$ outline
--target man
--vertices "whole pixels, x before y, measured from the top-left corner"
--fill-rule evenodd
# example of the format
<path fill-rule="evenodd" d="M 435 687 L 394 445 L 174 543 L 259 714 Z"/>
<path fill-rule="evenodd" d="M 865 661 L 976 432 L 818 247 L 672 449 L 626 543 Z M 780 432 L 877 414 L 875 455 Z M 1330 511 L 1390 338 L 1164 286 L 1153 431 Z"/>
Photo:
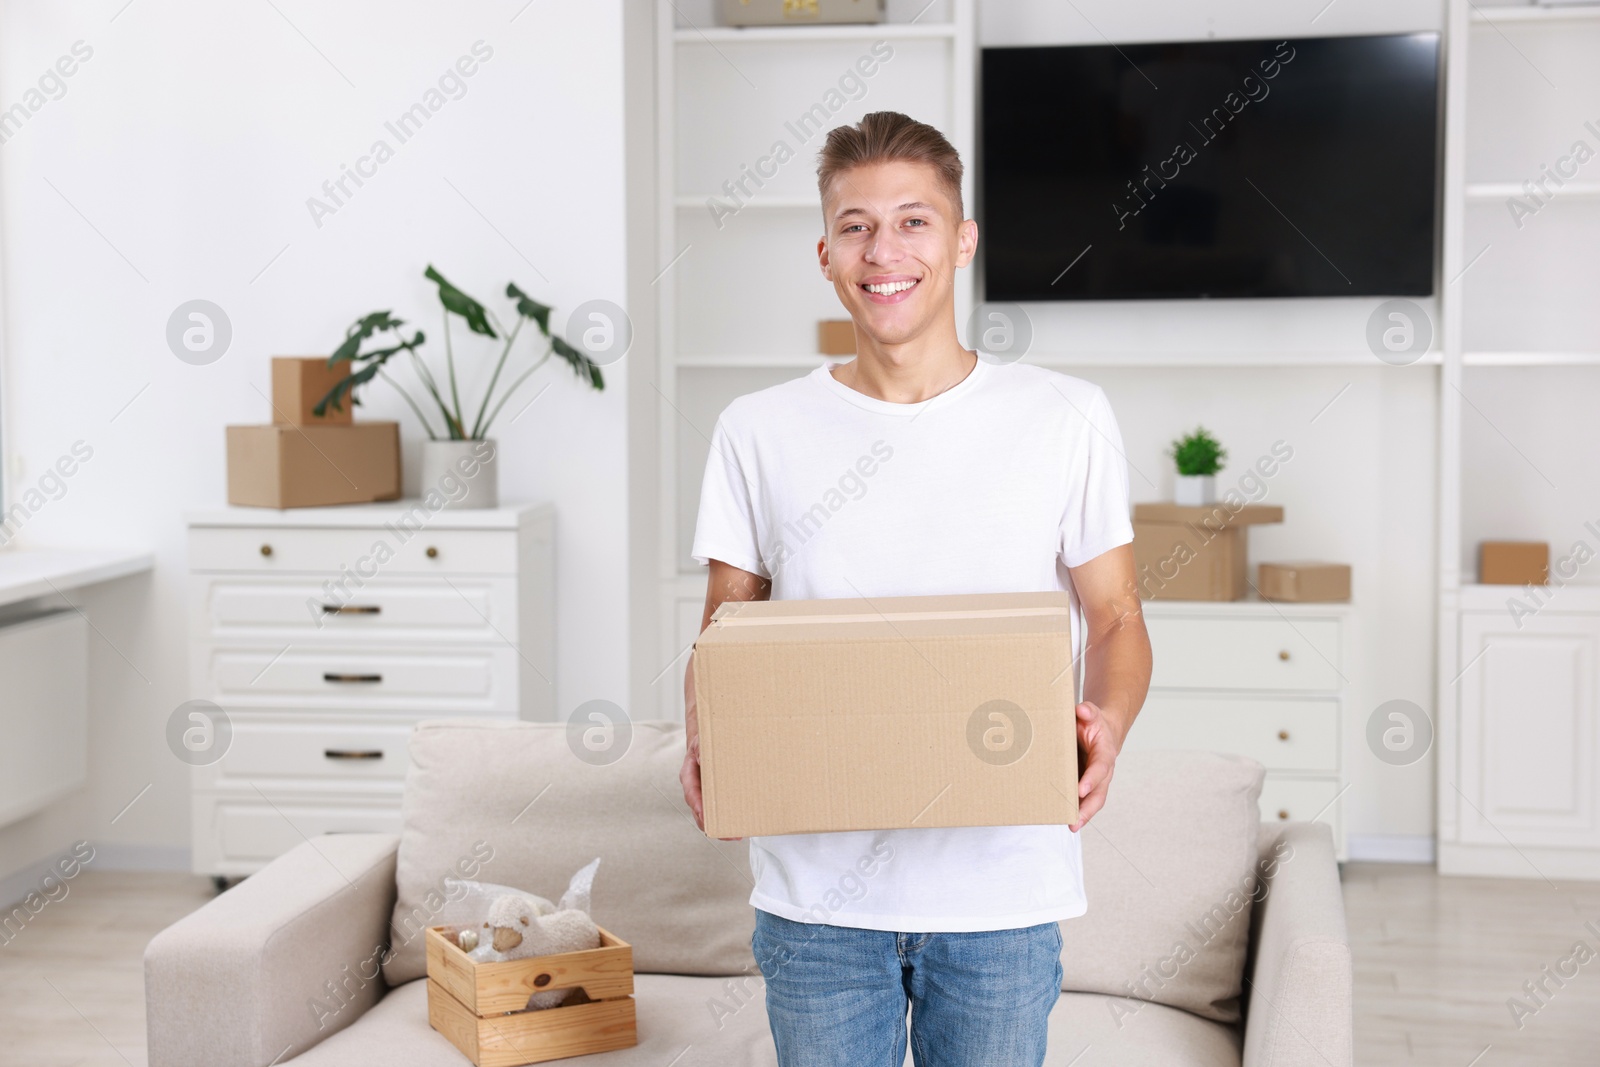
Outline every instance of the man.
<path fill-rule="evenodd" d="M 1078 824 L 914 829 L 752 837 L 749 842 L 757 922 L 751 945 L 765 978 L 767 1012 L 782 1067 L 900 1065 L 906 1052 L 908 1006 L 912 1050 L 918 1066 L 995 1067 L 1043 1063 L 1047 1021 L 1062 981 L 1060 921 L 1086 912 L 1077 832 L 1103 807 L 1120 747 L 1145 697 L 1152 663 L 1134 580 L 1125 457 L 1105 394 L 1091 383 L 1032 366 L 991 362 L 960 346 L 954 319 L 953 280 L 974 256 L 979 231 L 963 214 L 960 157 L 939 131 L 897 113 L 879 112 L 829 132 L 817 174 L 826 229 L 817 246 L 820 267 L 855 323 L 856 360 L 736 399 L 720 416 L 712 437 L 692 555 L 710 568 L 703 628 L 722 601 L 1070 590 L 1084 617 L 1083 701 L 1075 711 L 1083 766 Z M 702 820 L 692 665 L 686 679 L 688 750 L 681 775 L 686 801 Z M 839 886 L 861 887 L 842 901 Z"/>

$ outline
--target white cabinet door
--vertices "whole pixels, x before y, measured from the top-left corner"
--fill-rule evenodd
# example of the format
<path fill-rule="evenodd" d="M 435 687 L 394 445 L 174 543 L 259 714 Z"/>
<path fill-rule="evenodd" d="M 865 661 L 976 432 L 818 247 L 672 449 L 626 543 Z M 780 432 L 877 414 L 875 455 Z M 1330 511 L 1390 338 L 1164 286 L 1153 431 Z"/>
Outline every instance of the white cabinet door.
<path fill-rule="evenodd" d="M 1497 846 L 1600 847 L 1600 825 L 1596 788 L 1596 672 L 1600 659 L 1600 618 L 1546 614 L 1514 620 L 1506 612 L 1464 613 L 1461 617 L 1461 659 L 1470 665 L 1459 680 L 1461 745 L 1459 773 L 1461 841 Z"/>

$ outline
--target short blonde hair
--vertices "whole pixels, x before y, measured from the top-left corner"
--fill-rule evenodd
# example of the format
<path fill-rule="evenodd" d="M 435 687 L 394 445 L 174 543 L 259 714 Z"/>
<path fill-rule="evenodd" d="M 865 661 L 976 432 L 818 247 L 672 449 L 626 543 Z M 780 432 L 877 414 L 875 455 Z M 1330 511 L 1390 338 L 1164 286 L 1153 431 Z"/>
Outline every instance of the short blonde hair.
<path fill-rule="evenodd" d="M 933 166 L 941 185 L 956 207 L 958 220 L 965 218 L 961 186 L 964 169 L 959 153 L 938 129 L 897 112 L 878 111 L 867 114 L 854 126 L 839 126 L 830 131 L 819 154 L 818 177 L 819 194 L 825 200 L 834 177 L 847 170 L 876 163 L 901 161 L 925 163 Z"/>

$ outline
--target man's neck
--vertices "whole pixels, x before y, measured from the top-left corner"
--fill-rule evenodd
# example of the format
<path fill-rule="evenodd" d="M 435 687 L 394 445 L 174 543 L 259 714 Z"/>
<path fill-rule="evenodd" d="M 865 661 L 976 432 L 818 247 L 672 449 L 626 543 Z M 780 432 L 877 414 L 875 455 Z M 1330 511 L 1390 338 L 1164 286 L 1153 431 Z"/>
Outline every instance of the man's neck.
<path fill-rule="evenodd" d="M 888 402 L 909 404 L 927 400 L 960 383 L 972 372 L 977 361 L 975 353 L 962 347 L 952 328 L 948 336 L 932 343 L 917 341 L 891 346 L 879 345 L 870 341 L 861 346 L 856 358 L 849 363 L 829 368 L 834 378 L 844 385 L 873 398 Z"/>

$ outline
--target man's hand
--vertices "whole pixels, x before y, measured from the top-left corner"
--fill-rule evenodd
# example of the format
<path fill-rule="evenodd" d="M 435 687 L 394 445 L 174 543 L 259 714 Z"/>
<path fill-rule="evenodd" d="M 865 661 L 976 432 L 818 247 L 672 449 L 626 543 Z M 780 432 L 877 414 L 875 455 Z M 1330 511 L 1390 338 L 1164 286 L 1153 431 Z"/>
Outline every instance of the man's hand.
<path fill-rule="evenodd" d="M 701 633 L 709 626 L 711 617 L 718 606 L 727 601 L 765 600 L 770 598 L 771 580 L 714 559 L 709 562 L 707 594 L 701 625 Z M 699 828 L 704 832 L 703 801 L 700 762 L 700 752 L 692 654 L 685 672 L 685 727 L 686 753 L 679 777 L 685 799 Z M 723 840 L 737 841 L 743 838 L 719 838 Z"/>
<path fill-rule="evenodd" d="M 1076 719 L 1078 746 L 1084 764 L 1079 783 L 1079 820 L 1068 828 L 1074 832 L 1080 831 L 1105 804 L 1121 744 L 1121 738 L 1097 705 L 1087 701 L 1076 706 Z"/>
<path fill-rule="evenodd" d="M 697 826 L 704 832 L 703 804 L 699 755 L 699 739 L 697 735 L 688 740 L 686 755 L 680 771 L 680 780 L 686 800 L 694 816 Z M 743 840 L 735 836 L 734 838 L 719 838 L 719 840 L 734 841 Z"/>
<path fill-rule="evenodd" d="M 1081 758 L 1079 819 L 1070 829 L 1078 832 L 1104 806 L 1116 761 L 1124 741 L 1144 701 L 1151 676 L 1151 650 L 1135 579 L 1134 560 L 1131 543 L 1112 549 L 1069 571 L 1085 615 L 1087 638 L 1085 650 L 1083 701 L 1076 708 L 1077 737 Z"/>

